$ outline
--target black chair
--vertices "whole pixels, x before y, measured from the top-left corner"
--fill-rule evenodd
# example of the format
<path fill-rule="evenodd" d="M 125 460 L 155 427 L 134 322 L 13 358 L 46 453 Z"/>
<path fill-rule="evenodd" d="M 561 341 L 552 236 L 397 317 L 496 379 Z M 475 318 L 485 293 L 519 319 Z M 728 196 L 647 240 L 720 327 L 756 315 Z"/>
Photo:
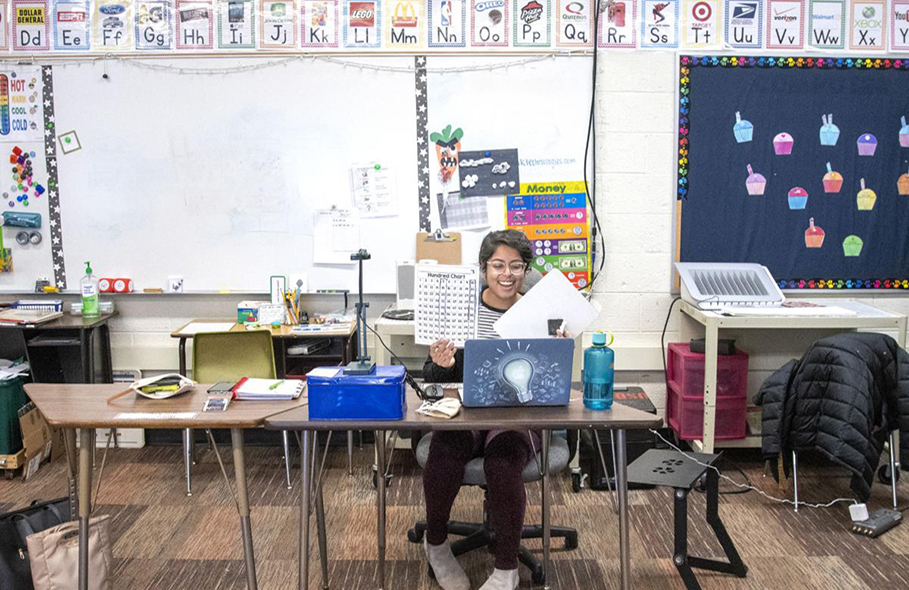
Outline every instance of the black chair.
<path fill-rule="evenodd" d="M 448 533 L 464 537 L 452 543 L 452 553 L 457 556 L 479 548 L 488 546 L 495 543 L 495 531 L 491 528 L 487 518 L 486 500 L 484 495 L 483 523 L 469 523 L 452 521 L 448 523 Z M 549 459 L 550 474 L 558 473 L 566 468 L 570 460 L 569 446 L 564 436 L 552 435 Z M 485 492 L 486 486 L 483 458 L 479 457 L 467 462 L 462 485 L 480 486 Z M 542 584 L 545 580 L 545 573 L 541 562 L 522 546 L 519 551 L 519 561 L 531 570 L 533 584 Z M 565 538 L 565 549 L 575 549 L 578 545 L 578 532 L 572 528 L 551 526 L 550 531 L 551 538 Z M 522 474 L 525 483 L 542 479 L 541 473 L 540 452 L 538 451 L 535 459 L 531 459 L 525 467 Z M 421 438 L 416 447 L 416 458 L 421 467 L 425 465 L 429 452 L 432 432 Z M 419 521 L 408 533 L 408 539 L 414 543 L 421 543 L 426 529 L 426 521 Z M 522 530 L 521 539 L 542 538 L 543 530 L 541 525 L 525 525 Z M 434 573 L 430 567 L 429 575 L 434 578 Z M 544 496 L 542 500 L 545 504 L 549 499 Z"/>

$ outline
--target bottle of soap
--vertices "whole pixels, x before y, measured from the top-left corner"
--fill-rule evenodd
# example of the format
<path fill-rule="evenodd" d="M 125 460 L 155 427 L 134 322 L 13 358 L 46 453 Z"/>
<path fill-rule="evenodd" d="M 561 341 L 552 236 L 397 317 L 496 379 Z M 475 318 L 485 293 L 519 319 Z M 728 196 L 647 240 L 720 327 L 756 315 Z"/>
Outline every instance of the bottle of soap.
<path fill-rule="evenodd" d="M 99 292 L 98 279 L 91 273 L 93 272 L 89 261 L 86 261 L 86 275 L 81 279 L 80 284 L 82 308 L 82 313 L 83 317 L 96 317 L 100 315 L 99 308 Z"/>

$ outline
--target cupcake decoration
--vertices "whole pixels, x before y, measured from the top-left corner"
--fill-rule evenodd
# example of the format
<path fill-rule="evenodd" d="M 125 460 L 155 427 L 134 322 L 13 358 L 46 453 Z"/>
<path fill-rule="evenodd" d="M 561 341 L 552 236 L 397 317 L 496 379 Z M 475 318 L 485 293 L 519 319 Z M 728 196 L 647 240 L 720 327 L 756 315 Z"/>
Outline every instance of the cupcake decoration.
<path fill-rule="evenodd" d="M 773 142 L 774 151 L 776 155 L 790 155 L 792 151 L 794 143 L 793 137 L 789 133 L 783 132 L 774 137 Z"/>
<path fill-rule="evenodd" d="M 861 238 L 855 235 L 849 235 L 844 240 L 842 245 L 844 254 L 847 257 L 856 257 L 860 255 L 863 247 L 863 242 Z"/>
<path fill-rule="evenodd" d="M 793 187 L 788 194 L 788 202 L 790 210 L 800 210 L 805 209 L 809 195 L 805 189 L 801 187 Z"/>
<path fill-rule="evenodd" d="M 808 228 L 805 232 L 805 242 L 806 248 L 821 248 L 824 240 L 825 234 L 823 229 L 815 225 L 814 218 L 810 218 Z"/>
<path fill-rule="evenodd" d="M 909 125 L 905 116 L 901 116 L 901 128 L 899 134 L 899 140 L 901 147 L 909 148 Z"/>
<path fill-rule="evenodd" d="M 831 164 L 829 162 L 826 164 L 827 168 L 827 172 L 823 178 L 824 193 L 839 193 L 843 183 L 843 178 L 841 174 L 832 170 Z"/>
<path fill-rule="evenodd" d="M 897 183 L 899 195 L 909 195 L 909 173 L 903 173 L 899 178 Z"/>
<path fill-rule="evenodd" d="M 746 187 L 749 195 L 763 195 L 766 187 L 766 179 L 762 174 L 754 172 L 750 163 L 747 167 L 749 174 L 746 180 Z"/>
<path fill-rule="evenodd" d="M 874 156 L 878 142 L 875 136 L 871 134 L 863 134 L 857 139 L 858 155 L 861 156 Z"/>
<path fill-rule="evenodd" d="M 860 180 L 861 188 L 857 195 L 858 210 L 872 210 L 875 204 L 877 197 L 874 191 L 866 187 L 864 178 Z"/>
<path fill-rule="evenodd" d="M 753 135 L 753 125 L 750 121 L 742 120 L 740 112 L 736 112 L 736 122 L 733 129 L 736 140 L 739 143 L 751 142 Z"/>
<path fill-rule="evenodd" d="M 823 124 L 820 129 L 820 144 L 823 146 L 835 146 L 838 140 L 840 134 L 840 130 L 833 122 L 833 114 L 823 115 L 822 120 Z"/>

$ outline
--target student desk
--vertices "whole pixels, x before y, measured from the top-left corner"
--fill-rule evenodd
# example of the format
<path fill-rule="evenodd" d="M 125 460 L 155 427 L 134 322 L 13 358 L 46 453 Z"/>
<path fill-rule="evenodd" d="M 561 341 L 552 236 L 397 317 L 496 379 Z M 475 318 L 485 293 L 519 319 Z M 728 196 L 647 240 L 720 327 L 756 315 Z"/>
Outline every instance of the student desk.
<path fill-rule="evenodd" d="M 109 383 L 113 380 L 111 354 L 109 320 L 117 314 L 113 313 L 91 318 L 67 313 L 57 319 L 37 325 L 13 326 L 0 326 L 0 337 L 6 338 L 7 333 L 15 333 L 26 352 L 36 381 L 56 383 L 64 382 L 77 383 L 94 383 L 96 379 L 95 366 L 96 347 L 100 353 L 102 382 Z"/>
<path fill-rule="evenodd" d="M 693 448 L 700 453 L 714 453 L 716 416 L 717 344 L 721 330 L 787 329 L 804 330 L 872 330 L 876 331 L 893 330 L 898 331 L 896 339 L 900 347 L 904 349 L 906 340 L 907 316 L 881 310 L 860 302 L 837 299 L 816 300 L 821 305 L 839 307 L 855 312 L 853 316 L 804 316 L 786 315 L 784 309 L 773 315 L 724 315 L 714 311 L 705 311 L 685 301 L 681 302 L 680 342 L 688 342 L 691 338 L 705 337 L 704 415 L 702 440 L 691 441 Z M 722 446 L 761 447 L 761 435 L 756 435 L 741 440 L 721 441 Z"/>
<path fill-rule="evenodd" d="M 321 473 L 321 466 L 314 470 L 313 449 L 315 432 L 350 429 L 375 430 L 375 441 L 386 441 L 385 432 L 391 430 L 430 431 L 439 430 L 487 430 L 507 428 L 540 430 L 542 434 L 541 460 L 543 473 L 542 484 L 542 514 L 544 557 L 543 570 L 549 576 L 549 480 L 548 467 L 550 434 L 553 429 L 611 429 L 616 431 L 616 474 L 619 514 L 621 577 L 621 590 L 629 590 L 629 539 L 625 431 L 631 429 L 661 428 L 662 420 L 657 416 L 617 404 L 607 411 L 587 410 L 580 401 L 581 392 L 571 392 L 576 399 L 567 406 L 553 407 L 465 408 L 454 418 L 449 420 L 428 417 L 415 413 L 421 402 L 413 390 L 407 389 L 407 412 L 402 420 L 390 421 L 308 420 L 308 407 L 301 407 L 268 417 L 265 422 L 267 429 L 302 431 L 302 448 L 301 471 L 302 475 L 299 588 L 307 589 L 309 568 L 309 518 L 312 492 L 311 487 L 315 487 L 317 508 L 321 509 L 321 476 L 316 487 L 311 482 L 313 473 Z M 386 448 L 382 443 L 376 447 L 379 476 L 377 480 L 378 555 L 379 589 L 385 589 L 385 478 Z M 328 588 L 324 518 L 319 509 L 317 513 L 323 587 Z M 611 510 L 604 508 L 603 515 L 611 514 Z M 452 389 L 446 395 L 456 395 Z"/>
<path fill-rule="evenodd" d="M 79 590 L 88 590 L 88 522 L 91 503 L 92 444 L 81 444 L 76 468 L 75 429 L 80 429 L 81 441 L 92 441 L 96 428 L 204 428 L 230 428 L 237 495 L 236 499 L 240 519 L 247 576 L 247 587 L 251 590 L 257 589 L 243 446 L 243 429 L 261 427 L 268 416 L 306 404 L 304 397 L 289 402 L 279 401 L 260 402 L 234 401 L 225 412 L 201 412 L 209 385 L 199 383 L 191 391 L 163 400 L 150 400 L 132 393 L 108 403 L 108 398 L 124 390 L 124 384 L 72 385 L 48 384 L 27 384 L 24 389 L 51 425 L 65 429 L 68 474 L 71 487 L 78 471 L 78 512 L 80 524 L 79 549 Z"/>

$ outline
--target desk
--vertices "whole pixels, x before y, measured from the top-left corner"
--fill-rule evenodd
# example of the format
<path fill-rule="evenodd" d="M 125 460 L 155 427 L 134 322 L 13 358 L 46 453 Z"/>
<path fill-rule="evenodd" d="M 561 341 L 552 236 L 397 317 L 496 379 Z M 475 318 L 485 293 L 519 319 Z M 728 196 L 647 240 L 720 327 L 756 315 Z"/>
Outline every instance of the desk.
<path fill-rule="evenodd" d="M 109 321 L 117 312 L 92 318 L 66 313 L 57 319 L 35 326 L 26 327 L 16 326 L 0 326 L 0 334 L 17 333 L 26 351 L 35 381 L 53 383 L 94 383 L 96 379 L 95 368 L 95 347 L 100 353 L 102 382 L 109 383 L 113 380 L 111 355 Z M 66 352 L 78 349 L 77 356 Z"/>
<path fill-rule="evenodd" d="M 430 431 L 439 430 L 488 430 L 506 428 L 540 430 L 543 442 L 541 456 L 543 468 L 542 489 L 542 515 L 544 555 L 543 569 L 549 575 L 549 436 L 552 429 L 616 429 L 616 473 L 619 513 L 621 580 L 621 590 L 629 589 L 629 541 L 625 433 L 626 429 L 661 428 L 662 420 L 654 415 L 616 404 L 608 411 L 587 410 L 579 400 L 562 407 L 503 408 L 463 408 L 460 414 L 451 420 L 440 420 L 415 413 L 421 402 L 409 387 L 407 397 L 407 411 L 403 420 L 391 421 L 309 421 L 307 406 L 270 416 L 265 422 L 267 429 L 302 431 L 302 450 L 301 469 L 302 477 L 300 546 L 301 550 L 299 586 L 301 590 L 307 588 L 309 569 L 309 519 L 314 458 L 313 443 L 315 431 L 354 429 L 375 430 L 375 441 L 384 441 L 386 430 Z M 385 478 L 380 476 L 377 481 L 379 589 L 385 589 Z M 328 587 L 323 518 L 320 513 L 318 521 L 323 587 Z M 379 475 L 385 472 L 386 450 L 384 444 L 378 444 L 376 449 Z M 321 489 L 316 485 L 316 508 L 320 508 Z M 612 514 L 607 508 L 603 514 Z"/>
<path fill-rule="evenodd" d="M 241 527 L 247 576 L 247 587 L 252 590 L 257 588 L 243 448 L 243 429 L 260 427 L 268 416 L 301 406 L 307 402 L 302 398 L 287 402 L 232 402 L 225 412 L 200 412 L 210 385 L 200 384 L 189 392 L 163 400 L 151 400 L 131 393 L 108 404 L 106 399 L 124 390 L 123 384 L 85 385 L 27 384 L 24 389 L 52 426 L 66 429 L 64 438 L 67 446 L 67 467 L 71 491 L 78 472 L 78 509 L 71 512 L 79 515 L 79 590 L 88 590 L 88 529 L 91 501 L 92 454 L 95 444 L 81 444 L 78 453 L 78 468 L 75 459 L 75 428 L 80 429 L 81 441 L 93 441 L 96 428 L 228 428 L 231 432 L 236 488 L 236 497 Z"/>
<path fill-rule="evenodd" d="M 827 317 L 814 317 L 778 315 L 768 316 L 725 316 L 715 312 L 702 310 L 684 301 L 681 302 L 682 321 L 680 328 L 680 341 L 687 342 L 693 338 L 705 336 L 704 424 L 702 440 L 691 441 L 695 451 L 712 454 L 717 443 L 714 439 L 716 414 L 717 345 L 720 330 L 734 329 L 743 330 L 761 329 L 832 330 L 898 330 L 897 341 L 901 348 L 905 348 L 907 321 L 906 316 L 883 311 L 863 303 L 848 300 L 826 299 L 816 302 L 823 305 L 841 307 L 856 312 L 855 316 Z M 742 440 L 723 441 L 722 446 L 761 447 L 761 436 L 752 436 Z"/>

